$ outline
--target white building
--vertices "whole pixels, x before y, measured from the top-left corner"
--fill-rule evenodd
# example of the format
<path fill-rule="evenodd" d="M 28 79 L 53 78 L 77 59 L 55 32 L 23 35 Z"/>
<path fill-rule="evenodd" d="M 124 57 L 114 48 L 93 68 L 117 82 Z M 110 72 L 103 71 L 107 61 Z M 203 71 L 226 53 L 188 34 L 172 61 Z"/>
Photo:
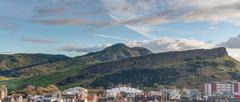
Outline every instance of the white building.
<path fill-rule="evenodd" d="M 107 89 L 107 95 L 105 96 L 109 97 L 113 97 L 117 96 L 120 92 L 124 92 L 127 93 L 129 97 L 135 97 L 137 95 L 142 94 L 142 92 L 144 91 L 133 88 L 129 87 L 116 87 L 118 88 Z"/>
<path fill-rule="evenodd" d="M 50 95 L 42 96 L 38 95 L 40 96 L 34 96 L 30 98 L 32 102 L 62 102 L 64 101 L 60 98 L 62 97 L 58 97 L 54 95 Z"/>
<path fill-rule="evenodd" d="M 70 88 L 63 91 L 62 97 L 64 101 L 65 102 L 67 100 L 76 100 L 74 101 L 81 100 L 85 100 L 85 98 L 86 98 L 88 94 L 88 90 L 84 88 L 80 87 L 73 87 L 75 88 Z"/>
<path fill-rule="evenodd" d="M 149 94 L 151 96 L 162 96 L 162 92 L 158 91 L 150 91 Z"/>
<path fill-rule="evenodd" d="M 82 94 L 87 95 L 88 91 L 87 89 L 80 87 L 73 87 L 75 88 L 70 88 L 63 91 L 63 94 Z"/>

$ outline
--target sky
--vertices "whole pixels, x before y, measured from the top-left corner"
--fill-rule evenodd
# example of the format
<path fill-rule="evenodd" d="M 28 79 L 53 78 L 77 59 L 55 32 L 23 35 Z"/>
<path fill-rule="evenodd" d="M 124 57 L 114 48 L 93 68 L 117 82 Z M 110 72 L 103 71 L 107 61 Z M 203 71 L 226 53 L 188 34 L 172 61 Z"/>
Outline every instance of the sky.
<path fill-rule="evenodd" d="M 0 0 L 0 47 L 1 45 L 0 54 L 25 53 L 37 53 L 60 54 L 64 54 L 68 56 L 77 56 L 92 52 L 98 51 L 117 43 L 124 43 L 131 47 L 138 46 L 145 47 L 155 52 L 177 51 L 204 48 L 206 49 L 218 47 L 226 47 L 230 55 L 235 58 L 240 60 L 240 0 Z"/>

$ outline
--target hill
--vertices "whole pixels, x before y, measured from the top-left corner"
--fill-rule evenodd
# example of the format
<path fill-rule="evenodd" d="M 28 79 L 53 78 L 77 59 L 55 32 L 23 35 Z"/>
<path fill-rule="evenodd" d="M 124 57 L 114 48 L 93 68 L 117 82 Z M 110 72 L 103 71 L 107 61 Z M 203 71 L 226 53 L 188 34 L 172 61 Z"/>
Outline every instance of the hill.
<path fill-rule="evenodd" d="M 90 87 L 96 87 L 100 86 L 109 87 L 120 84 L 130 84 L 136 87 L 153 87 L 157 85 L 172 85 L 180 87 L 199 87 L 205 82 L 220 80 L 226 80 L 233 79 L 238 80 L 238 73 L 240 69 L 239 63 L 228 55 L 225 48 L 217 48 L 213 49 L 207 50 L 202 49 L 186 51 L 172 52 L 161 53 L 148 55 L 149 56 L 131 58 L 122 60 L 103 63 L 97 64 L 89 67 L 80 74 L 76 76 L 67 77 L 66 79 L 56 84 L 61 85 L 67 85 L 72 83 L 85 82 L 87 82 L 79 85 L 84 85 Z M 90 81 L 87 79 L 92 79 Z"/>
<path fill-rule="evenodd" d="M 100 61 L 100 62 L 113 61 L 119 60 L 127 58 L 142 56 L 145 56 L 153 53 L 149 50 L 145 48 L 141 47 L 135 47 L 131 48 L 125 45 L 126 44 L 119 43 L 117 44 L 116 44 L 112 46 L 108 47 L 101 51 L 97 52 L 90 53 L 86 55 L 78 57 L 81 59 L 90 59 Z"/>
<path fill-rule="evenodd" d="M 49 84 L 55 84 L 62 89 L 75 86 L 81 86 L 94 88 L 100 86 L 106 87 L 105 88 L 120 84 L 131 84 L 132 86 L 139 87 L 144 88 L 142 87 L 156 88 L 163 85 L 167 86 L 186 87 L 201 88 L 202 83 L 220 80 L 239 80 L 240 76 L 239 72 L 240 70 L 240 66 L 239 62 L 229 56 L 225 48 L 216 48 L 214 49 L 200 49 L 187 51 L 169 52 L 153 54 L 143 56 L 120 59 L 121 60 L 110 61 L 98 63 L 85 63 L 78 66 L 74 66 L 51 72 L 42 74 L 37 76 L 25 77 L 17 78 L 5 81 L 0 82 L 1 83 L 7 83 L 11 89 L 18 89 L 24 87 L 29 84 L 32 84 L 36 86 L 46 86 Z"/>
<path fill-rule="evenodd" d="M 53 62 L 61 60 L 67 59 L 69 58 L 64 55 L 58 55 L 42 54 L 19 54 L 5 55 L 1 54 L 0 57 L 0 71 L 10 70 L 11 69 L 15 69 L 27 66 L 32 66 L 46 63 L 51 62 Z"/>
<path fill-rule="evenodd" d="M 59 55 L 39 54 L 24 54 L 4 55 L 0 55 L 0 75 L 5 76 L 9 76 L 13 77 L 20 76 L 30 76 L 42 74 L 46 72 L 58 70 L 63 69 L 69 67 L 78 66 L 82 64 L 89 63 L 97 63 L 116 60 L 133 57 L 142 56 L 148 55 L 152 53 L 151 51 L 145 48 L 137 47 L 130 48 L 123 44 L 119 43 L 109 47 L 101 51 L 87 54 L 88 55 L 73 57 L 75 58 L 70 58 L 63 55 Z"/>

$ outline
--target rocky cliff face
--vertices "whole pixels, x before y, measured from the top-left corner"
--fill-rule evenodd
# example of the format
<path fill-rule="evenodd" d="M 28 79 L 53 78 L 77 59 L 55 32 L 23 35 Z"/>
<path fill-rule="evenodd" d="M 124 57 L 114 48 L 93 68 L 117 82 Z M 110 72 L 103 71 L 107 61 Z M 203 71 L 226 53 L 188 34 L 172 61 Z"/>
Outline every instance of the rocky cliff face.
<path fill-rule="evenodd" d="M 130 83 L 133 85 L 139 85 L 152 87 L 155 84 L 179 84 L 182 88 L 181 84 L 184 86 L 198 86 L 195 84 L 201 84 L 208 81 L 226 79 L 232 79 L 231 70 L 240 71 L 240 70 L 237 66 L 240 64 L 237 62 L 229 56 L 228 56 L 227 52 L 225 48 L 215 48 L 213 49 L 201 49 L 185 51 L 179 51 L 160 53 L 137 57 L 107 62 L 102 63 L 93 65 L 85 69 L 81 74 L 74 76 L 68 77 L 62 81 L 58 82 L 58 85 L 64 85 L 74 83 L 77 81 L 83 81 L 91 79 L 96 79 L 91 83 L 81 84 L 93 87 L 100 86 L 108 87 L 110 85 L 116 85 L 122 83 L 126 84 Z M 223 78 L 214 74 L 216 73 L 222 73 Z M 230 72 L 223 72 L 228 71 Z"/>
<path fill-rule="evenodd" d="M 228 54 L 226 50 L 226 48 L 220 47 L 222 48 L 206 49 L 199 49 L 195 50 L 183 51 L 177 51 L 171 52 L 161 53 L 150 55 L 152 57 L 157 57 L 163 59 L 183 59 L 181 60 L 190 59 L 195 59 L 193 58 L 199 59 L 197 58 L 202 59 L 210 58 L 223 57 L 228 55 Z"/>
<path fill-rule="evenodd" d="M 216 58 L 221 58 L 225 56 L 228 56 L 227 52 L 225 48 L 217 48 L 213 49 L 202 49 L 185 51 L 169 52 L 153 54 L 142 57 L 129 58 L 129 59 L 122 60 L 109 62 L 97 64 L 89 68 L 89 73 L 87 74 L 105 73 L 122 70 L 129 69 L 136 69 L 153 68 L 163 64 L 180 63 L 190 61 L 194 61 L 207 59 Z"/>

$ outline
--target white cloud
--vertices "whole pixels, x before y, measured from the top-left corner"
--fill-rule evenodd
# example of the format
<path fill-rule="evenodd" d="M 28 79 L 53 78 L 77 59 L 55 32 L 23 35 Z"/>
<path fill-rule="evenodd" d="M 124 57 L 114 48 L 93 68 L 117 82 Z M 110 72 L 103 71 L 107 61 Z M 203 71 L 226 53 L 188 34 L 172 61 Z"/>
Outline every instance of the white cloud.
<path fill-rule="evenodd" d="M 23 41 L 32 43 L 37 44 L 48 44 L 55 43 L 59 43 L 59 41 L 58 41 L 47 39 L 31 38 L 31 37 L 29 38 L 22 38 L 21 40 Z"/>
<path fill-rule="evenodd" d="M 213 23 L 224 22 L 228 22 L 236 25 L 240 25 L 240 1 L 238 0 L 220 0 L 222 1 L 216 0 L 162 0 L 102 0 L 105 7 L 113 19 L 117 19 L 116 18 L 120 21 L 129 21 L 124 23 L 123 24 L 127 27 L 133 30 L 138 32 L 143 35 L 149 35 L 154 29 L 151 28 L 151 26 L 158 25 L 166 23 L 179 21 L 188 22 L 206 22 Z"/>
<path fill-rule="evenodd" d="M 103 38 L 112 39 L 125 41 L 129 41 L 130 39 L 125 38 L 116 36 L 111 36 L 103 34 L 94 34 L 95 36 Z"/>
<path fill-rule="evenodd" d="M 153 38 L 150 34 L 149 36 L 150 31 L 151 31 L 149 27 L 142 26 L 134 25 L 125 25 L 125 27 L 126 27 L 134 31 L 135 31 L 140 34 L 148 38 L 153 39 Z"/>
<path fill-rule="evenodd" d="M 179 51 L 186 50 L 197 49 L 204 48 L 206 49 L 215 47 L 213 46 L 215 45 L 207 42 L 206 42 L 193 39 L 186 39 L 178 38 L 174 38 L 162 37 L 164 38 L 160 38 L 156 40 L 150 41 L 135 41 L 127 43 L 128 46 L 138 46 L 145 47 L 155 52 L 159 52 L 174 51 Z"/>
<path fill-rule="evenodd" d="M 72 43 L 73 44 L 69 44 L 65 46 L 64 47 L 59 49 L 59 51 L 74 52 L 85 53 L 94 52 L 102 50 L 107 47 L 112 45 L 108 44 L 104 45 L 92 46 L 94 47 L 86 46 L 88 47 L 84 46 L 86 47 L 78 46 L 77 45 Z"/>
<path fill-rule="evenodd" d="M 0 54 L 4 54 L 8 55 L 17 54 L 17 52 L 0 52 Z"/>
<path fill-rule="evenodd" d="M 89 9 L 97 11 L 95 13 L 103 11 L 105 14 L 109 14 L 113 19 L 118 19 L 118 21 L 113 21 L 109 20 L 108 23 L 114 23 L 113 26 L 117 23 L 124 25 L 135 25 L 152 26 L 176 21 L 195 22 L 201 22 L 205 21 L 210 22 L 228 22 L 236 24 L 240 24 L 240 1 L 238 0 L 220 0 L 222 1 L 216 0 L 175 0 L 100 0 L 101 4 L 104 9 L 100 8 L 96 9 L 90 8 Z M 88 5 L 83 5 L 85 8 L 99 6 L 99 4 L 93 4 L 97 1 L 91 0 L 51 0 L 57 2 L 61 2 L 64 4 L 74 4 L 75 6 L 79 4 L 90 4 Z M 73 24 L 83 24 L 76 19 L 63 18 L 67 20 L 63 20 L 59 23 L 67 24 L 68 20 L 77 20 L 77 22 Z M 61 7 L 57 8 L 51 8 L 50 11 L 57 11 L 57 12 L 62 11 Z M 95 19 L 90 19 L 94 24 Z M 82 19 L 78 17 L 70 17 L 73 18 L 77 18 Z M 44 11 L 48 11 L 50 10 L 42 10 Z M 76 9 L 75 7 L 71 9 Z M 54 20 L 53 18 L 49 20 Z M 97 22 L 98 24 L 102 22 Z M 54 23 L 56 22 L 51 22 Z"/>
<path fill-rule="evenodd" d="M 228 51 L 229 55 L 236 59 L 240 61 L 240 33 L 238 36 L 229 38 L 228 40 L 220 43 L 215 46 L 219 46 L 226 47 Z"/>
<path fill-rule="evenodd" d="M 221 46 L 229 48 L 240 48 L 240 33 L 237 37 L 233 37 L 228 39 L 228 40 L 217 45 L 217 46 Z"/>
<path fill-rule="evenodd" d="M 208 49 L 216 47 L 218 47 L 219 46 L 209 42 L 206 42 L 194 39 L 173 38 L 166 37 L 163 37 L 155 40 L 146 41 L 148 40 L 140 41 L 130 41 L 126 43 L 125 44 L 130 47 L 143 47 L 147 48 L 156 53 L 171 51 L 179 51 L 197 49 Z M 69 44 L 59 50 L 59 51 L 76 52 L 85 53 L 94 52 L 102 50 L 107 47 L 111 46 L 111 44 L 107 44 L 103 45 L 94 46 L 80 47 L 74 44 Z M 229 55 L 236 59 L 240 61 L 240 48 L 231 48 L 227 47 L 227 52 L 228 50 Z"/>
<path fill-rule="evenodd" d="M 155 53 L 170 51 L 175 51 L 188 50 L 193 49 L 206 48 L 213 48 L 214 46 L 213 44 L 206 42 L 192 39 L 188 39 L 172 38 L 164 37 L 156 40 L 148 41 L 130 41 L 126 43 L 127 46 L 134 47 L 144 47 L 149 49 L 152 51 L 157 52 Z M 60 51 L 66 51 L 70 52 L 74 51 L 79 52 L 93 52 L 101 50 L 109 46 L 111 46 L 111 44 L 100 45 L 91 47 L 78 47 L 74 44 L 70 44 L 60 49 Z"/>
<path fill-rule="evenodd" d="M 92 19 L 88 19 L 88 17 L 83 13 L 81 17 L 77 16 L 66 18 L 59 17 L 55 18 L 35 19 L 33 21 L 40 23 L 60 25 L 88 25 L 97 27 L 102 26 L 106 27 L 107 26 L 111 26 L 122 25 L 143 35 L 149 38 L 151 38 L 150 34 L 155 30 L 153 26 L 174 22 L 207 22 L 211 23 L 226 22 L 231 23 L 236 25 L 240 25 L 240 0 L 207 0 L 100 0 L 97 2 L 101 2 L 101 6 L 93 0 L 52 0 L 58 2 L 63 2 L 63 4 L 75 4 L 75 6 L 79 4 L 87 4 L 81 6 L 87 6 L 83 8 L 89 9 L 93 13 L 96 18 Z M 102 12 L 105 16 L 108 15 L 113 19 L 97 19 L 103 17 Z M 55 8 L 50 10 L 51 12 L 62 11 L 62 9 Z M 99 8 L 92 8 L 90 7 L 101 7 Z M 101 11 L 101 14 L 97 13 Z M 45 11 L 50 11 L 48 10 L 42 10 Z M 72 9 L 77 9 L 73 7 Z"/>
<path fill-rule="evenodd" d="M 227 50 L 230 56 L 240 61 L 240 48 L 227 48 Z"/>

